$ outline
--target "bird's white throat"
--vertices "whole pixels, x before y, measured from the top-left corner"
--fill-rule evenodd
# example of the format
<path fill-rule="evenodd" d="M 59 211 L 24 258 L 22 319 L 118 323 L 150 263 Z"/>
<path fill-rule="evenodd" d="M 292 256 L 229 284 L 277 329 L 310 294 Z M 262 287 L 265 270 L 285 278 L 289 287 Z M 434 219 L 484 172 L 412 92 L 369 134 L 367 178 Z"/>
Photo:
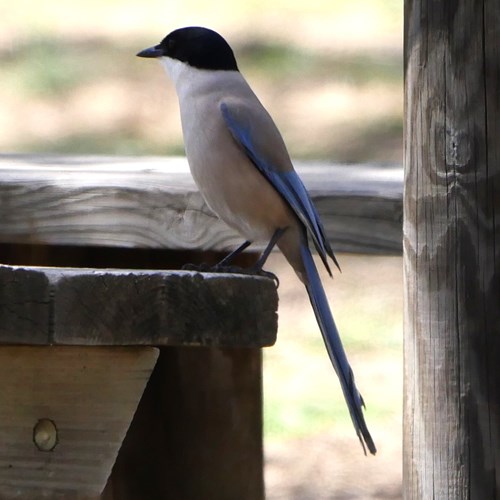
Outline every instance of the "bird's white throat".
<path fill-rule="evenodd" d="M 193 67 L 186 63 L 175 59 L 163 56 L 159 60 L 167 74 L 174 84 L 179 98 L 181 100 L 188 95 L 192 96 L 193 93 L 202 95 L 207 92 L 211 92 L 215 90 L 229 95 L 235 92 L 240 93 L 244 88 L 245 92 L 251 92 L 247 83 L 239 71 L 219 71 L 200 69 Z"/>
<path fill-rule="evenodd" d="M 167 74 L 177 88 L 178 82 L 187 71 L 189 72 L 190 67 L 185 63 L 176 59 L 168 57 L 163 56 L 159 58 L 159 61 L 165 70 Z"/>
<path fill-rule="evenodd" d="M 174 84 L 179 100 L 182 101 L 186 95 L 190 95 L 194 92 L 195 94 L 200 92 L 202 87 L 204 87 L 218 72 L 203 70 L 190 66 L 189 64 L 175 59 L 163 56 L 159 58 L 159 60 L 169 77 Z"/>

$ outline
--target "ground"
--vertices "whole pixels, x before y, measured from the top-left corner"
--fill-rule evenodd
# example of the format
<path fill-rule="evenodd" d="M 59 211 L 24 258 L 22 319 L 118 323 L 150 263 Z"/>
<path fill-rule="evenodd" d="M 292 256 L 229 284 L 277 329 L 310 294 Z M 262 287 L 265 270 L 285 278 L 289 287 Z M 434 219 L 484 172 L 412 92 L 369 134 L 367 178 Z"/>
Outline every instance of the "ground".
<path fill-rule="evenodd" d="M 378 448 L 377 456 L 364 456 L 347 413 L 335 374 L 331 368 L 304 290 L 280 254 L 273 254 L 267 267 L 280 276 L 280 323 L 277 345 L 266 350 L 264 371 L 266 439 L 266 486 L 268 499 L 310 500 L 325 499 L 386 499 L 401 498 L 402 404 L 402 259 L 398 257 L 381 257 L 354 255 L 338 255 L 343 272 L 332 280 L 324 273 L 323 278 L 346 350 L 350 358 L 358 386 L 366 402 L 366 420 Z"/>

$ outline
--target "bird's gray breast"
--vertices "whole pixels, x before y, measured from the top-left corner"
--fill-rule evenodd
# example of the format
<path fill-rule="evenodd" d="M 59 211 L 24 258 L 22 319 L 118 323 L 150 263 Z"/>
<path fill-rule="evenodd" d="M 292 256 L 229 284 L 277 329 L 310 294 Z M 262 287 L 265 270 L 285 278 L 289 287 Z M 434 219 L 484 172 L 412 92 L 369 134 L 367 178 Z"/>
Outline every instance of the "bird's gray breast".
<path fill-rule="evenodd" d="M 196 100 L 183 110 L 182 117 L 186 154 L 193 177 L 208 206 L 227 224 L 242 234 L 245 239 L 252 241 L 264 241 L 269 239 L 275 230 L 275 224 L 269 216 L 275 208 L 276 203 L 282 203 L 278 195 L 258 171 L 232 136 L 224 121 L 219 108 L 219 101 L 204 101 Z"/>

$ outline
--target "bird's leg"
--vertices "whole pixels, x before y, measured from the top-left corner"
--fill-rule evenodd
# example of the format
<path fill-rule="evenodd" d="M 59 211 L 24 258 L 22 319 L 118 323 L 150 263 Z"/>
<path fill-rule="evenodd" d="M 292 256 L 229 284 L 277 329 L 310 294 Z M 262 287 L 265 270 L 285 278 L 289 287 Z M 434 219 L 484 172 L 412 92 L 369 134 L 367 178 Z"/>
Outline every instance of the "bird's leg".
<path fill-rule="evenodd" d="M 279 287 L 279 280 L 277 276 L 273 273 L 263 270 L 263 267 L 273 249 L 282 235 L 283 235 L 287 228 L 278 228 L 273 234 L 268 244 L 255 264 L 246 270 L 246 273 L 253 274 L 270 278 L 274 280 L 276 284 L 276 287 Z"/>
<path fill-rule="evenodd" d="M 247 248 L 252 242 L 247 240 L 236 249 L 214 266 L 202 265 L 198 265 L 186 264 L 182 269 L 202 271 L 220 272 L 244 274 L 265 276 L 274 280 L 279 287 L 279 280 L 275 274 L 265 271 L 262 269 L 270 254 L 276 244 L 287 228 L 278 228 L 273 234 L 268 244 L 255 264 L 248 268 L 243 268 L 236 266 L 232 266 L 228 265 L 233 259 Z"/>
<path fill-rule="evenodd" d="M 258 260 L 252 267 L 255 271 L 261 271 L 270 254 L 274 247 L 277 243 L 281 236 L 283 235 L 287 228 L 278 228 L 274 233 L 265 249 L 262 253 Z"/>
<path fill-rule="evenodd" d="M 246 273 L 263 274 L 265 275 L 273 273 L 265 273 L 262 269 L 269 255 L 279 239 L 287 228 L 280 228 L 275 231 L 268 244 L 256 263 L 246 270 Z M 228 255 L 217 264 L 214 266 L 214 270 L 240 272 L 244 269 L 236 266 L 227 266 L 233 259 L 247 248 L 252 242 L 247 240 L 235 250 Z M 277 278 L 273 275 L 273 279 Z"/>
<path fill-rule="evenodd" d="M 249 246 L 250 246 L 252 242 L 247 240 L 236 249 L 229 254 L 220 261 L 215 267 L 221 267 L 221 268 L 229 265 L 232 260 L 241 253 Z"/>
<path fill-rule="evenodd" d="M 246 249 L 252 242 L 247 240 L 237 248 L 226 256 L 221 261 L 214 265 L 204 264 L 186 264 L 181 268 L 184 270 L 194 270 L 202 272 L 241 272 L 241 268 L 234 266 L 229 265 L 232 260 Z"/>

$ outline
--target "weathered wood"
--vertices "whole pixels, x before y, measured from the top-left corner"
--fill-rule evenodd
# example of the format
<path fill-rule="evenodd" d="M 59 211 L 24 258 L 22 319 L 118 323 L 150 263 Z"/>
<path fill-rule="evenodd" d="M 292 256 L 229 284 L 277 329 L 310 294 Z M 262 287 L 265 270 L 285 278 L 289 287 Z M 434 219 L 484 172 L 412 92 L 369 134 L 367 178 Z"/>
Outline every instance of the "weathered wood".
<path fill-rule="evenodd" d="M 15 346 L 0 346 L 0 499 L 63 499 L 98 498 L 104 487 L 157 357 L 158 349 L 144 347 L 122 348 L 101 348 L 49 346 L 39 347 Z M 44 443 L 50 451 L 43 451 Z"/>
<path fill-rule="evenodd" d="M 0 247 L 0 262 L 9 251 L 8 260 L 20 263 L 23 267 L 0 266 L 0 343 L 45 343 L 102 345 L 147 344 L 186 346 L 201 345 L 213 347 L 194 348 L 176 347 L 162 348 L 159 362 L 119 455 L 116 466 L 103 498 L 154 500 L 161 498 L 232 498 L 263 499 L 261 354 L 258 348 L 275 342 L 277 297 L 274 282 L 256 277 L 175 271 L 160 271 L 28 268 L 23 264 L 66 265 L 98 267 L 121 266 L 129 261 L 132 268 L 176 268 L 187 262 L 215 262 L 221 257 L 214 252 L 152 251 L 145 247 L 164 248 L 164 243 L 148 245 L 152 227 L 169 236 L 165 217 L 170 217 L 162 193 L 156 199 L 161 205 L 147 205 L 148 196 L 155 200 L 155 187 L 148 191 L 141 188 L 141 178 L 117 165 L 115 172 L 101 171 L 100 158 L 91 177 L 83 167 L 67 172 L 59 166 L 48 168 L 49 185 L 64 193 L 66 203 L 59 209 L 60 198 L 49 199 L 44 183 L 27 181 L 20 190 L 0 190 L 0 238 L 7 243 Z M 23 226 L 21 214 L 31 217 L 20 241 L 3 231 L 7 224 Z M 40 446 L 51 446 L 50 418 L 36 437 Z M 82 182 L 82 176 L 94 186 L 83 196 L 79 186 L 74 190 L 65 183 Z M 98 243 L 114 247 L 90 247 L 97 213 Z M 255 262 L 255 254 L 241 255 L 236 263 L 247 265 Z M 95 496 L 76 493 L 70 497 L 64 493 L 64 498 L 94 500 Z M 186 208 L 183 190 L 177 216 L 185 217 Z M 84 203 L 76 211 L 71 196 Z M 176 193 L 178 178 L 173 188 L 165 187 L 167 193 Z M 121 190 L 124 177 L 132 188 Z M 203 221 L 195 231 L 203 233 L 206 225 Z M 133 211 L 144 202 L 146 197 L 145 211 Z M 4 186 L 4 171 L 0 169 L 0 185 Z M 48 233 L 37 226 L 42 218 Z M 152 184 L 161 183 L 164 178 L 163 172 Z M 69 247 L 61 246 L 69 234 Z M 123 224 L 129 216 L 132 223 L 129 227 Z M 206 220 L 213 221 L 214 217 L 201 214 Z M 149 183 L 156 176 L 145 174 Z M 225 350 L 214 346 L 237 347 Z M 89 396 L 86 404 L 95 404 Z"/>
<path fill-rule="evenodd" d="M 484 500 L 500 498 L 500 209 L 500 2 L 464 0 L 458 2 L 407 0 L 405 4 L 405 125 L 405 193 L 404 252 L 406 305 L 405 322 L 404 482 L 405 498 L 412 499 Z"/>
<path fill-rule="evenodd" d="M 82 345 L 213 345 L 227 347 L 261 347 L 275 343 L 277 324 L 277 292 L 273 281 L 263 277 L 226 274 L 199 273 L 187 271 L 158 271 L 45 268 L 24 268 L 0 266 L 0 343 Z"/>
<path fill-rule="evenodd" d="M 105 500 L 209 499 L 226 500 L 264 500 L 262 433 L 261 353 L 258 349 L 173 348 L 162 348 L 159 360 L 124 443 L 103 496 Z"/>
<path fill-rule="evenodd" d="M 213 215 L 204 203 L 195 186 L 184 158 L 143 158 L 0 155 L 0 243 L 83 245 L 209 250 L 226 250 L 241 243 L 241 238 Z M 297 168 L 317 207 L 335 251 L 400 254 L 402 234 L 402 170 L 398 167 L 386 167 L 375 165 L 326 165 L 297 162 Z"/>
<path fill-rule="evenodd" d="M 48 277 L 42 272 L 26 269 L 16 269 L 0 266 L 0 343 L 41 344 L 46 344 L 49 340 L 48 330 L 50 323 L 50 289 Z"/>

